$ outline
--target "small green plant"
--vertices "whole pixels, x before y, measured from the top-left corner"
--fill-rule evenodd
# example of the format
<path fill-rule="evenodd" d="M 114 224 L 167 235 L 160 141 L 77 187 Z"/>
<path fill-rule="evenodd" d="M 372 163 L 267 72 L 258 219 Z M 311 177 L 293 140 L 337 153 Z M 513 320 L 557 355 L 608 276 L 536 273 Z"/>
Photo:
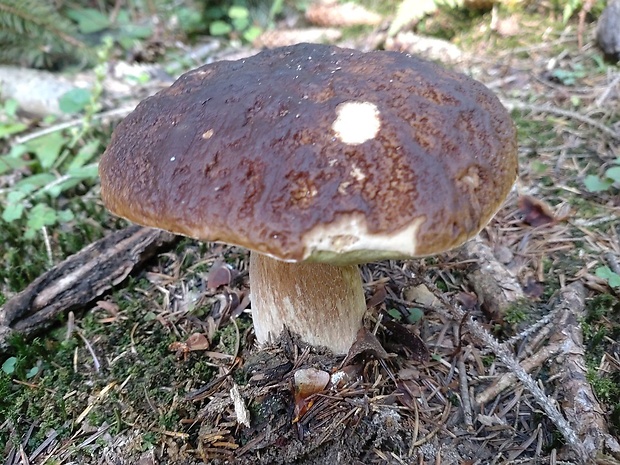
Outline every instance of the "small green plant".
<path fill-rule="evenodd" d="M 8 187 L 0 190 L 0 202 L 1 220 L 7 223 L 23 222 L 26 238 L 32 239 L 41 228 L 71 221 L 74 217 L 73 212 L 59 196 L 85 182 L 94 183 L 97 177 L 98 164 L 95 160 L 101 151 L 101 143 L 98 139 L 90 137 L 93 117 L 100 109 L 99 99 L 101 95 L 106 63 L 112 46 L 112 40 L 106 40 L 98 54 L 99 64 L 95 69 L 97 80 L 92 90 L 79 89 L 73 90 L 61 97 L 59 104 L 62 110 L 69 114 L 84 112 L 81 124 L 69 131 L 53 131 L 19 144 L 14 144 L 5 155 L 0 155 L 0 175 L 13 173 L 18 180 Z M 9 100 L 3 107 L 4 112 L 0 121 L 0 138 L 16 134 L 27 128 L 16 119 L 16 105 Z"/>
<path fill-rule="evenodd" d="M 111 16 L 95 8 L 75 8 L 70 9 L 66 12 L 67 16 L 77 23 L 78 30 L 84 35 L 96 34 L 105 32 L 106 37 L 112 37 L 124 50 L 131 50 L 139 41 L 150 38 L 153 33 L 152 27 L 148 25 L 137 25 L 132 19 L 127 9 L 120 9 L 113 22 Z"/>
<path fill-rule="evenodd" d="M 8 358 L 3 362 L 2 367 L 1 366 L 2 371 L 8 375 L 12 375 L 15 371 L 17 363 L 17 358 L 13 356 Z"/>
<path fill-rule="evenodd" d="M 607 281 L 608 285 L 613 288 L 620 288 L 620 275 L 611 270 L 608 266 L 601 266 L 595 269 L 595 274 L 596 276 L 603 279 Z"/>
<path fill-rule="evenodd" d="M 603 0 L 596 0 L 592 1 L 586 0 L 555 0 L 558 2 L 557 6 L 562 8 L 563 18 L 563 23 L 566 25 L 571 18 L 578 12 L 582 11 L 585 7 L 587 13 L 593 14 L 593 16 L 598 17 L 603 9 L 606 2 Z"/>
<path fill-rule="evenodd" d="M 56 3 L 43 0 L 0 0 L 0 62 L 23 64 L 40 68 L 57 66 L 62 63 L 75 63 L 90 59 L 90 51 L 85 42 L 78 38 L 77 29 L 72 21 L 62 14 Z"/>
<path fill-rule="evenodd" d="M 231 5 L 227 10 L 217 7 L 211 8 L 206 11 L 206 16 L 211 21 L 209 27 L 209 33 L 214 36 L 228 36 L 240 38 L 247 42 L 253 42 L 263 30 L 253 22 L 249 8 L 242 5 Z"/>
<path fill-rule="evenodd" d="M 594 193 L 597 192 L 601 192 L 609 190 L 613 186 L 620 186 L 620 157 L 613 161 L 614 165 L 606 170 L 603 176 L 589 175 L 584 179 L 584 183 L 587 190 Z"/>
<path fill-rule="evenodd" d="M 577 63 L 572 66 L 572 69 L 563 69 L 559 68 L 552 71 L 552 77 L 561 83 L 566 86 L 572 86 L 576 84 L 580 79 L 582 79 L 588 75 L 589 71 L 585 69 L 583 65 Z"/>
<path fill-rule="evenodd" d="M 504 315 L 504 321 L 511 325 L 517 325 L 524 322 L 528 320 L 528 309 L 523 306 L 518 304 L 514 304 L 507 308 Z"/>

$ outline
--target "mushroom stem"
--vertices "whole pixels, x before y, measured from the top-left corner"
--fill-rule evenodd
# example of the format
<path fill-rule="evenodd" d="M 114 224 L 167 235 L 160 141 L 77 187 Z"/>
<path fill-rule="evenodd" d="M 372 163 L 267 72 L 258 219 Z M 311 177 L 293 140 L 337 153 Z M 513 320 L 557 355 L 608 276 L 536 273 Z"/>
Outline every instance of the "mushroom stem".
<path fill-rule="evenodd" d="M 260 345 L 274 341 L 285 327 L 293 333 L 298 334 L 304 342 L 314 346 L 323 346 L 338 354 L 346 354 L 354 341 L 361 326 L 366 307 L 362 282 L 357 265 L 336 266 L 322 263 L 287 263 L 252 251 L 249 270 L 252 299 L 252 313 L 256 337 Z"/>

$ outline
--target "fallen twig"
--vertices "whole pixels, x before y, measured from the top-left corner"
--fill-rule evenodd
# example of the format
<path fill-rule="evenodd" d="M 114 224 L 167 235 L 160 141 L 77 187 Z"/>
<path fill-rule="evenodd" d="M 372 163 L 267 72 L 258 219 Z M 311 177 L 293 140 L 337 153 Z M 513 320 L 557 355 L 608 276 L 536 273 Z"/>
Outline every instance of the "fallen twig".
<path fill-rule="evenodd" d="M 502 99 L 502 104 L 510 111 L 514 110 L 529 111 L 536 113 L 546 113 L 553 114 L 576 120 L 589 125 L 597 129 L 615 139 L 620 141 L 620 133 L 591 118 L 576 112 L 555 107 L 548 105 L 542 105 L 530 104 L 518 101 Z"/>
<path fill-rule="evenodd" d="M 513 386 L 516 381 L 516 374 L 509 372 L 500 377 L 491 385 L 475 397 L 476 403 L 481 404 L 485 404 L 495 398 L 505 390 Z M 546 345 L 529 358 L 522 360 L 520 363 L 524 370 L 528 373 L 539 367 L 552 357 L 559 353 L 562 348 L 559 344 Z"/>
<path fill-rule="evenodd" d="M 525 297 L 517 277 L 506 267 L 498 261 L 490 247 L 478 237 L 466 243 L 462 248 L 461 255 L 465 260 L 477 260 L 477 265 L 473 271 L 469 273 L 467 278 L 474 290 L 482 307 L 490 314 L 500 318 L 508 306 Z"/>
<path fill-rule="evenodd" d="M 578 437 L 589 457 L 594 457 L 598 454 L 609 451 L 615 454 L 620 454 L 620 445 L 616 439 L 609 434 L 603 411 L 586 377 L 586 364 L 584 358 L 583 336 L 580 323 L 585 317 L 585 289 L 581 283 L 575 282 L 560 291 L 554 306 L 562 308 L 559 321 L 556 326 L 557 330 L 550 336 L 550 344 L 562 346 L 562 357 L 552 367 L 552 373 L 558 374 L 559 378 L 558 389 L 558 398 L 562 400 L 563 409 L 569 421 L 575 429 Z"/>
<path fill-rule="evenodd" d="M 531 376 L 526 372 L 512 353 L 505 347 L 478 322 L 468 315 L 460 308 L 453 305 L 450 301 L 430 280 L 426 280 L 426 284 L 443 303 L 443 307 L 438 307 L 437 312 L 448 312 L 447 317 L 460 321 L 464 319 L 466 326 L 472 335 L 490 349 L 517 378 L 534 397 L 536 401 L 548 417 L 558 429 L 571 449 L 582 462 L 586 462 L 592 457 L 584 447 L 576 432 L 556 406 L 555 401 L 547 396 Z"/>
<path fill-rule="evenodd" d="M 18 137 L 14 140 L 16 145 L 24 144 L 33 140 L 52 133 L 78 126 L 84 123 L 84 117 L 56 124 L 40 130 L 38 131 L 32 132 L 20 137 Z M 92 116 L 90 120 L 99 120 L 108 118 L 115 119 L 121 119 L 128 115 L 130 112 L 134 110 L 136 105 L 130 105 L 125 107 L 117 108 L 107 111 L 98 113 Z"/>

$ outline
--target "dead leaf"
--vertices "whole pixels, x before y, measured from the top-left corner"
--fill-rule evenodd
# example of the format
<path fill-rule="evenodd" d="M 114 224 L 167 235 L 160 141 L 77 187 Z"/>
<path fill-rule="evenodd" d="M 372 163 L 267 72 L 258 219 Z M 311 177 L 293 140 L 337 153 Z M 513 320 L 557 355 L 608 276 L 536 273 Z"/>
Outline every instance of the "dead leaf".
<path fill-rule="evenodd" d="M 358 355 L 365 353 L 379 359 L 387 359 L 389 356 L 375 335 L 369 331 L 363 326 L 357 333 L 356 341 L 352 345 L 346 357 L 342 363 L 342 366 L 345 366 Z"/>
<path fill-rule="evenodd" d="M 102 300 L 96 302 L 97 306 L 98 307 L 110 313 L 114 316 L 118 314 L 119 310 L 119 306 L 113 302 Z"/>
<path fill-rule="evenodd" d="M 186 342 L 188 346 L 191 351 L 206 350 L 209 348 L 209 342 L 203 334 L 199 333 L 192 333 L 188 338 Z"/>
<path fill-rule="evenodd" d="M 426 285 L 420 284 L 421 285 L 408 287 L 404 290 L 403 294 L 406 300 L 410 302 L 414 302 L 428 308 L 440 305 L 439 304 L 439 301 L 435 295 L 430 291 Z"/>
<path fill-rule="evenodd" d="M 250 428 L 250 413 L 240 393 L 239 386 L 234 382 L 230 392 L 230 394 L 233 401 L 234 409 L 237 420 L 238 423 Z"/>
<path fill-rule="evenodd" d="M 207 338 L 203 334 L 199 333 L 192 333 L 185 342 L 181 342 L 177 341 L 170 344 L 169 346 L 169 350 L 176 351 L 178 357 L 183 356 L 186 361 L 189 352 L 203 350 L 207 350 L 210 344 Z"/>
<path fill-rule="evenodd" d="M 523 216 L 523 222 L 533 227 L 543 226 L 542 225 L 555 223 L 556 219 L 553 214 L 549 205 L 547 203 L 530 196 L 524 195 L 519 197 L 518 204 L 519 211 Z"/>
<path fill-rule="evenodd" d="M 208 274 L 207 279 L 207 288 L 214 290 L 221 286 L 228 286 L 233 278 L 233 270 L 231 266 L 220 260 L 217 260 L 212 266 Z"/>
<path fill-rule="evenodd" d="M 456 297 L 457 300 L 461 305 L 465 311 L 470 311 L 476 308 L 476 306 L 478 303 L 478 298 L 476 294 L 471 292 L 459 292 Z"/>
<path fill-rule="evenodd" d="M 375 291 L 373 295 L 367 300 L 366 307 L 369 309 L 381 305 L 384 301 L 387 296 L 387 292 L 384 284 L 380 283 L 375 287 Z"/>
<path fill-rule="evenodd" d="M 331 377 L 330 384 L 336 388 L 340 389 L 357 381 L 361 379 L 364 368 L 362 364 L 351 364 L 353 365 L 348 365 L 337 371 L 332 373 Z"/>
<path fill-rule="evenodd" d="M 391 345 L 399 345 L 408 349 L 412 359 L 421 362 L 428 361 L 430 357 L 430 353 L 426 345 L 421 338 L 412 332 L 399 322 L 388 320 L 383 322 L 384 327 L 389 334 L 389 341 Z"/>
<path fill-rule="evenodd" d="M 395 393 L 398 394 L 397 398 L 400 403 L 407 408 L 412 411 L 416 411 L 417 407 L 418 406 L 414 404 L 418 401 L 416 399 L 421 396 L 421 389 L 417 382 L 413 380 L 398 380 L 396 383 L 396 388 Z"/>

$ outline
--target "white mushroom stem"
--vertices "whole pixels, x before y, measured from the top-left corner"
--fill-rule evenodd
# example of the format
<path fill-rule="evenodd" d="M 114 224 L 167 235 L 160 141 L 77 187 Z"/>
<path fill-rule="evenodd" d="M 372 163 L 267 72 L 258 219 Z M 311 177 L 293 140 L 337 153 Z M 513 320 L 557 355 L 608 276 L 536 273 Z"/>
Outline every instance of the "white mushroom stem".
<path fill-rule="evenodd" d="M 249 270 L 252 299 L 252 313 L 256 337 L 260 344 L 272 342 L 278 337 L 285 327 L 291 332 L 299 335 L 304 342 L 314 346 L 323 346 L 338 354 L 346 354 L 354 341 L 361 326 L 366 307 L 362 282 L 357 265 L 336 266 L 320 263 L 289 263 L 277 260 L 252 251 Z"/>

